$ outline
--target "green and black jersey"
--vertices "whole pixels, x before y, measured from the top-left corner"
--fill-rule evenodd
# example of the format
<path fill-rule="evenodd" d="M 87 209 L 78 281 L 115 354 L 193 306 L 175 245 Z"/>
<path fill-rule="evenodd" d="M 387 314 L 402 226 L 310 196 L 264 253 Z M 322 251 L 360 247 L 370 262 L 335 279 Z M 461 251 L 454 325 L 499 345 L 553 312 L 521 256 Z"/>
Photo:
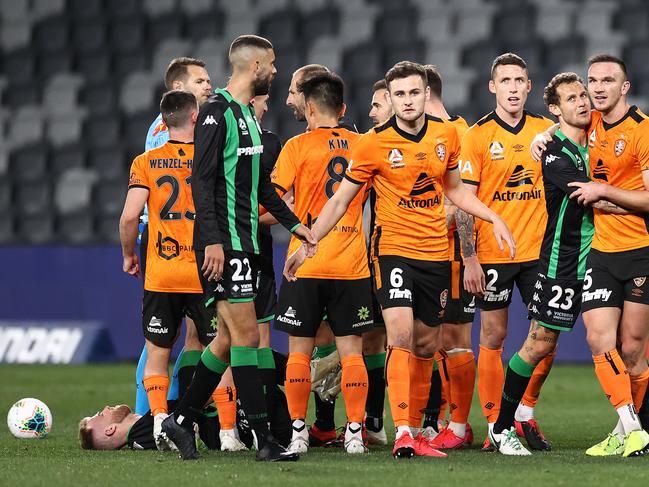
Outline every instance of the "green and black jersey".
<path fill-rule="evenodd" d="M 260 250 L 258 235 L 259 204 L 263 205 L 288 231 L 294 231 L 301 223 L 277 194 L 261 167 L 261 159 L 264 148 L 261 135 L 261 129 L 255 117 L 252 106 L 239 103 L 225 90 L 218 89 L 201 108 L 195 128 L 194 140 L 195 148 L 192 178 L 192 190 L 196 213 L 194 232 L 194 245 L 197 250 L 202 250 L 209 244 L 223 244 L 224 249 L 259 254 Z"/>
<path fill-rule="evenodd" d="M 542 156 L 542 174 L 545 190 L 548 219 L 539 258 L 539 272 L 546 275 L 548 279 L 565 279 L 584 280 L 586 260 L 591 244 L 594 230 L 592 209 L 579 204 L 568 196 L 578 188 L 567 186 L 571 182 L 590 182 L 588 147 L 578 145 L 558 130 Z"/>

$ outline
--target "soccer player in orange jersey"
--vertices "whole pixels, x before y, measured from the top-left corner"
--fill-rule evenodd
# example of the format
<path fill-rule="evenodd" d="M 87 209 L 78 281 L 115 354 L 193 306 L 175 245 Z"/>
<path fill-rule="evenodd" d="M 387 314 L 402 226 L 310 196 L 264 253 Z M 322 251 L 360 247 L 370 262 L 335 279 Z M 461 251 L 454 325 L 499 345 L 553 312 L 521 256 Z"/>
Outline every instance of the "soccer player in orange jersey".
<path fill-rule="evenodd" d="M 462 179 L 486 205 L 500 214 L 512 230 L 517 243 L 517 255 L 513 262 L 505 259 L 493 244 L 483 222 L 476 222 L 477 256 L 482 268 L 475 272 L 467 267 L 464 278 L 466 289 L 477 296 L 476 303 L 481 312 L 480 353 L 478 359 L 478 391 L 484 415 L 491 429 L 498 415 L 504 380 L 504 371 L 501 357 L 508 324 L 508 308 L 512 298 L 514 283 L 518 288 L 524 303 L 529 304 L 532 295 L 543 232 L 547 218 L 540 165 L 532 160 L 528 148 L 536 133 L 543 131 L 553 123 L 547 119 L 524 110 L 525 104 L 531 85 L 525 61 L 513 53 L 506 53 L 496 58 L 492 65 L 489 89 L 496 97 L 496 109 L 481 119 L 467 131 L 462 141 L 461 171 Z M 544 450 L 550 448 L 533 417 L 533 408 L 541 387 L 549 371 L 554 355 L 549 355 L 536 369 L 515 417 L 531 448 Z M 493 451 L 492 447 L 486 439 L 483 450 Z"/>
<path fill-rule="evenodd" d="M 361 434 L 367 395 L 367 372 L 363 361 L 361 334 L 372 327 L 371 304 L 371 287 L 362 221 L 364 194 L 359 194 L 352 204 L 348 213 L 328 238 L 320 242 L 320 253 L 299 270 L 299 280 L 292 282 L 284 280 L 280 292 L 275 328 L 289 333 L 289 356 L 286 371 L 285 387 L 290 415 L 293 421 L 293 436 L 288 450 L 306 454 L 309 444 L 309 436 L 305 421 L 310 390 L 310 359 L 314 348 L 315 336 L 325 309 L 334 335 L 342 367 L 341 387 L 348 418 L 344 446 L 348 453 L 362 453 L 366 451 Z M 298 86 L 305 99 L 305 115 L 310 130 L 289 140 L 280 154 L 272 175 L 272 182 L 281 194 L 293 191 L 295 202 L 294 210 L 299 219 L 309 225 L 316 221 L 323 206 L 334 194 L 343 178 L 350 152 L 360 135 L 337 125 L 343 109 L 343 80 L 331 72 L 310 77 Z M 292 238 L 288 253 L 294 252 L 302 243 Z"/>
<path fill-rule="evenodd" d="M 438 449 L 462 448 L 472 442 L 473 434 L 467 424 L 475 381 L 475 363 L 471 345 L 471 326 L 475 312 L 475 297 L 465 290 L 462 281 L 464 270 L 463 258 L 467 258 L 467 266 L 479 266 L 475 253 L 473 229 L 473 219 L 463 212 L 458 212 L 461 219 L 455 224 L 456 208 L 449 200 L 445 198 L 449 245 L 449 259 L 451 263 L 451 277 L 450 290 L 442 326 L 442 343 L 437 352 L 424 419 L 424 434 L 433 439 L 431 444 Z M 460 116 L 450 116 L 444 106 L 442 99 L 442 78 L 436 66 L 426 64 L 427 84 L 430 90 L 430 96 L 425 109 L 427 114 L 450 122 L 455 126 L 460 140 L 468 128 L 467 122 Z M 442 387 L 451 413 L 451 422 L 437 436 Z M 427 348 L 434 344 L 428 343 L 424 340 L 416 345 L 423 348 Z"/>
<path fill-rule="evenodd" d="M 321 241 L 336 225 L 361 189 L 370 181 L 377 192 L 376 225 L 372 240 L 373 264 L 376 268 L 374 282 L 386 326 L 388 349 L 386 364 L 386 379 L 391 410 L 397 432 L 392 454 L 400 459 L 414 456 L 446 456 L 432 447 L 419 431 L 419 425 L 410 425 L 410 407 L 425 406 L 428 390 L 421 391 L 418 381 L 431 375 L 433 356 L 419 357 L 413 353 L 413 337 L 426 331 L 439 339 L 439 325 L 443 319 L 450 277 L 446 220 L 443 201 L 445 192 L 459 208 L 493 223 L 492 231 L 504 255 L 515 256 L 514 241 L 507 226 L 499 216 L 484 205 L 461 182 L 457 168 L 460 146 L 456 129 L 449 122 L 424 114 L 425 102 L 429 94 L 424 66 L 404 60 L 386 72 L 386 81 L 395 115 L 387 122 L 361 136 L 352 151 L 350 163 L 338 190 L 321 211 L 312 229 L 314 236 Z M 296 270 L 306 259 L 308 249 L 302 246 L 287 261 L 284 272 L 287 279 L 294 280 Z"/>
<path fill-rule="evenodd" d="M 373 307 L 374 329 L 363 334 L 363 352 L 368 374 L 368 396 L 365 409 L 366 413 L 365 422 L 368 444 L 387 445 L 387 437 L 383 423 L 383 417 L 385 398 L 385 382 L 386 334 L 379 304 L 373 292 L 372 299 Z M 369 116 L 375 126 L 385 123 L 394 114 L 388 98 L 387 86 L 383 78 L 374 83 Z M 374 207 L 376 199 L 376 194 L 371 188 L 369 192 L 370 210 L 370 218 L 369 231 L 371 236 L 375 222 L 375 214 Z M 368 255 L 371 261 L 371 248 L 368 248 Z M 370 274 L 374 267 L 370 266 Z"/>
<path fill-rule="evenodd" d="M 120 236 L 122 247 L 124 272 L 136 276 L 140 274 L 140 263 L 134 248 L 137 235 L 138 219 L 146 203 L 149 208 L 149 237 L 147 246 L 142 321 L 147 350 L 147 356 L 143 381 L 155 423 L 154 435 L 160 449 L 164 449 L 168 443 L 160 429 L 162 421 L 168 414 L 167 397 L 169 382 L 167 367 L 172 346 L 176 339 L 184 314 L 193 317 L 202 344 L 206 345 L 212 340 L 208 336 L 215 313 L 214 306 L 206 307 L 202 288 L 198 276 L 193 248 L 194 207 L 189 183 L 193 158 L 193 131 L 198 112 L 198 105 L 193 94 L 182 91 L 170 91 L 163 96 L 160 107 L 163 119 L 170 132 L 170 140 L 159 148 L 148 151 L 136 158 L 132 165 L 128 191 L 120 223 Z"/>
<path fill-rule="evenodd" d="M 644 216 L 649 209 L 649 117 L 627 102 L 627 94 L 630 88 L 625 63 L 617 57 L 604 54 L 589 59 L 588 88 L 595 109 L 589 131 L 589 151 L 591 163 L 591 178 L 596 182 L 572 184 L 578 188 L 572 195 L 582 203 L 591 204 L 603 199 L 640 214 L 616 215 L 594 209 L 595 233 L 586 265 L 587 269 L 582 297 L 583 317 L 598 379 L 620 419 L 612 434 L 600 443 L 590 448 L 586 453 L 595 456 L 617 455 L 636 456 L 649 453 L 649 434 L 642 428 L 649 429 L 649 409 L 646 394 L 649 372 L 646 355 L 649 332 L 649 258 L 649 227 Z M 639 419 L 636 410 L 642 413 Z"/>

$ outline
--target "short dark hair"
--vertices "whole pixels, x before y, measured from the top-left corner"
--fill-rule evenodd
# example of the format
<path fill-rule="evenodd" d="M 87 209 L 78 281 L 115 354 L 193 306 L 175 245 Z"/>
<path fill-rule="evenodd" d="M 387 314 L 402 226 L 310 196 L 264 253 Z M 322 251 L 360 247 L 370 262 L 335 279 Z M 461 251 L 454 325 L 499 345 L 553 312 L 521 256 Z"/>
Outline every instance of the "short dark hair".
<path fill-rule="evenodd" d="M 187 91 L 179 90 L 172 90 L 163 94 L 160 104 L 160 110 L 163 120 L 168 127 L 173 128 L 177 128 L 185 126 L 188 122 L 190 113 L 198 108 L 197 100 L 193 94 Z"/>
<path fill-rule="evenodd" d="M 543 98 L 546 106 L 555 105 L 559 105 L 560 99 L 557 89 L 560 85 L 578 82 L 583 84 L 582 80 L 575 72 L 564 72 L 558 74 L 553 77 L 544 89 Z"/>
<path fill-rule="evenodd" d="M 273 49 L 272 43 L 267 39 L 263 37 L 255 35 L 249 34 L 247 35 L 241 35 L 234 40 L 230 46 L 229 53 L 229 58 L 232 54 L 232 53 L 241 48 L 248 47 L 253 47 L 266 50 Z"/>
<path fill-rule="evenodd" d="M 166 70 L 164 76 L 165 87 L 169 90 L 173 89 L 173 82 L 180 80 L 184 81 L 188 75 L 188 66 L 193 66 L 204 67 L 206 66 L 205 62 L 199 59 L 187 57 L 179 57 L 172 60 Z"/>
<path fill-rule="evenodd" d="M 306 80 L 314 76 L 326 73 L 331 73 L 330 69 L 323 65 L 314 63 L 303 66 L 294 71 L 294 75 L 299 74 L 300 82 L 297 87 L 298 91 L 302 91 L 301 90 L 299 85 Z"/>
<path fill-rule="evenodd" d="M 627 70 L 626 65 L 622 59 L 616 56 L 609 54 L 604 53 L 600 53 L 593 56 L 588 60 L 588 67 L 590 68 L 594 63 L 608 62 L 618 64 L 624 74 L 625 80 L 627 77 Z"/>
<path fill-rule="evenodd" d="M 502 54 L 495 58 L 492 64 L 491 71 L 491 78 L 493 81 L 496 68 L 500 66 L 511 65 L 519 66 L 525 70 L 528 71 L 527 65 L 523 59 L 519 56 L 510 52 Z"/>
<path fill-rule="evenodd" d="M 410 61 L 400 61 L 387 71 L 385 76 L 386 86 L 389 88 L 390 83 L 396 79 L 402 79 L 414 75 L 420 76 L 423 81 L 425 87 L 427 84 L 427 77 L 425 68 L 421 64 Z"/>
<path fill-rule="evenodd" d="M 312 101 L 321 109 L 331 114 L 337 115 L 342 111 L 344 100 L 344 83 L 341 77 L 334 73 L 323 73 L 313 76 L 299 84 L 299 90 L 304 94 L 305 102 Z"/>
<path fill-rule="evenodd" d="M 380 90 L 387 90 L 387 85 L 385 79 L 380 79 L 375 82 L 372 89 L 373 93 Z"/>
<path fill-rule="evenodd" d="M 441 99 L 442 95 L 442 80 L 441 75 L 437 66 L 430 64 L 424 66 L 426 72 L 427 80 L 427 85 L 430 89 L 431 95 L 437 97 L 435 98 Z"/>

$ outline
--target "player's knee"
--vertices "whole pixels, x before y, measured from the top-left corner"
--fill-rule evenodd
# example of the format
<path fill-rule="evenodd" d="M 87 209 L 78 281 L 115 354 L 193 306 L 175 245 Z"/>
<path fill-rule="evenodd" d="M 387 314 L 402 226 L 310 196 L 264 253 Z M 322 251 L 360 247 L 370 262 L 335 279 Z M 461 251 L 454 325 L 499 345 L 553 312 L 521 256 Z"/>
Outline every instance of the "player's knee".
<path fill-rule="evenodd" d="M 610 333 L 610 331 L 600 329 L 596 327 L 588 327 L 587 332 L 586 339 L 593 355 L 598 355 L 609 351 L 615 347 L 616 337 Z"/>
<path fill-rule="evenodd" d="M 628 369 L 632 370 L 640 365 L 642 361 L 646 361 L 645 355 L 646 353 L 646 342 L 641 339 L 628 338 L 623 341 L 620 348 L 620 353 L 621 357 Z"/>
<path fill-rule="evenodd" d="M 481 329 L 480 338 L 481 344 L 491 349 L 497 349 L 502 348 L 506 335 L 506 327 L 501 325 L 491 324 L 487 326 L 483 325 Z"/>

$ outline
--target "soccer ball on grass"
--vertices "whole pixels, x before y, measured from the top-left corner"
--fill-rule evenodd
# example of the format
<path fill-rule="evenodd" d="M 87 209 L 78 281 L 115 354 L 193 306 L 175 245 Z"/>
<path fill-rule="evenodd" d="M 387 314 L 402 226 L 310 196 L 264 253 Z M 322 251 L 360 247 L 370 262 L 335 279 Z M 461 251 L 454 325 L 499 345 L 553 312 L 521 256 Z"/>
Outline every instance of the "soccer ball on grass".
<path fill-rule="evenodd" d="M 52 426 L 52 415 L 47 405 L 38 399 L 30 398 L 25 398 L 16 402 L 11 408 L 7 416 L 7 421 L 8 427 L 13 436 L 20 439 L 35 438 L 45 438 L 50 431 Z"/>

